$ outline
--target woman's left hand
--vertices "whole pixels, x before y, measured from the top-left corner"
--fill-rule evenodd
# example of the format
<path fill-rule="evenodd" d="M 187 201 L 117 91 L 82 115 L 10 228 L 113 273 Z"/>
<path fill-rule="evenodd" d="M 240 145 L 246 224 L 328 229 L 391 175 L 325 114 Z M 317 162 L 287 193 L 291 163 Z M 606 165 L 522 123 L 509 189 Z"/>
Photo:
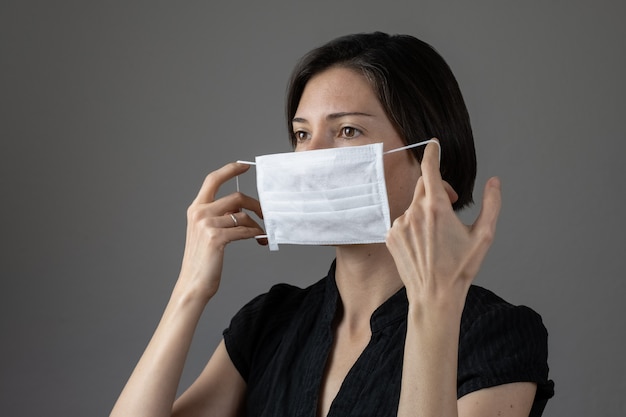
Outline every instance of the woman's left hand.
<path fill-rule="evenodd" d="M 457 196 L 440 176 L 438 144 L 430 143 L 426 147 L 421 165 L 422 175 L 417 182 L 412 202 L 406 212 L 395 220 L 388 234 L 386 242 L 407 290 L 407 295 L 411 303 L 447 305 L 452 301 L 460 302 L 457 306 L 462 310 L 469 287 L 477 273 L 493 240 L 501 203 L 500 180 L 494 177 L 487 181 L 484 192 L 481 211 L 475 223 L 470 226 L 463 224 L 452 209 L 452 203 Z"/>

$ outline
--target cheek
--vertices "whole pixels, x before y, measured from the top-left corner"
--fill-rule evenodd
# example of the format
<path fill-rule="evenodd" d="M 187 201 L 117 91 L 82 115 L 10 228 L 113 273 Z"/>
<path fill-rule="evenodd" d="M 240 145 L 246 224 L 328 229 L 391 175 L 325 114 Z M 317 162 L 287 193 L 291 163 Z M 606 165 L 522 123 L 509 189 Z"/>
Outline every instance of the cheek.
<path fill-rule="evenodd" d="M 404 213 L 411 203 L 416 185 L 421 173 L 418 163 L 414 162 L 412 158 L 408 161 L 390 161 L 385 167 L 385 174 L 387 191 L 391 218 L 392 221 L 399 216 Z"/>
<path fill-rule="evenodd" d="M 404 213 L 410 205 L 412 201 L 415 187 L 415 183 L 410 183 L 406 180 L 401 183 L 390 187 L 388 183 L 388 190 L 387 188 L 389 203 L 390 213 L 392 221 Z"/>

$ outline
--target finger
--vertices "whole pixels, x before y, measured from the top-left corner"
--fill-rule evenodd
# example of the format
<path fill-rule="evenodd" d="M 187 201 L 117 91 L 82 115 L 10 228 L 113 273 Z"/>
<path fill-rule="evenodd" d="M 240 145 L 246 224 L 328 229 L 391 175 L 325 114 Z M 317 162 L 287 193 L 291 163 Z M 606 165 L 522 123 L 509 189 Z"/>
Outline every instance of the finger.
<path fill-rule="evenodd" d="M 239 229 L 243 228 L 245 230 L 239 230 L 244 234 L 240 235 L 245 239 L 252 237 L 254 237 L 259 245 L 265 246 L 268 245 L 268 240 L 265 236 L 266 234 L 263 228 L 253 219 L 245 212 L 238 212 L 234 213 L 229 213 L 227 217 L 230 217 L 233 222 L 233 227 Z"/>
<path fill-rule="evenodd" d="M 486 243 L 490 244 L 495 234 L 496 225 L 501 207 L 501 185 L 500 181 L 496 176 L 488 180 L 485 186 L 481 210 L 477 219 L 472 227 L 472 231 L 481 235 L 486 242 Z"/>
<path fill-rule="evenodd" d="M 208 203 L 213 201 L 217 192 L 222 184 L 231 179 L 247 171 L 250 167 L 249 165 L 234 162 L 226 165 L 219 169 L 208 174 L 204 181 L 202 186 L 198 194 L 194 200 L 194 203 Z"/>
<path fill-rule="evenodd" d="M 442 180 L 440 172 L 439 153 L 439 143 L 427 143 L 426 149 L 425 148 L 421 165 L 422 176 L 424 180 L 425 193 L 429 194 L 434 194 L 444 190 L 441 184 Z"/>
<path fill-rule="evenodd" d="M 266 241 L 264 238 L 257 238 L 255 237 L 266 234 L 260 227 L 246 227 L 238 226 L 240 227 L 229 228 L 225 230 L 228 234 L 228 241 L 242 240 L 255 238 L 260 245 L 264 245 Z"/>
<path fill-rule="evenodd" d="M 245 212 L 237 212 L 229 215 L 234 217 L 234 219 L 231 217 L 231 220 L 235 223 L 234 227 L 239 229 L 243 228 L 241 238 L 246 239 L 253 237 L 255 238 L 258 244 L 264 246 L 268 245 L 268 239 L 265 237 L 266 233 L 262 226 L 261 226 Z"/>
<path fill-rule="evenodd" d="M 245 212 L 237 212 L 233 213 L 228 213 L 220 217 L 220 226 L 224 228 L 241 228 L 256 229 L 256 235 L 263 234 L 264 232 L 262 227 L 252 218 Z"/>
<path fill-rule="evenodd" d="M 256 199 L 245 194 L 238 192 L 236 193 L 230 194 L 219 199 L 210 204 L 211 208 L 211 212 L 215 213 L 216 215 L 220 215 L 224 213 L 234 213 L 239 212 L 243 209 L 254 212 L 259 218 L 263 218 L 260 202 Z"/>
<path fill-rule="evenodd" d="M 439 156 L 438 143 L 427 143 L 420 166 L 421 171 L 421 175 L 416 185 L 413 196 L 413 203 L 417 204 L 426 194 L 444 196 L 447 192 L 442 184 L 441 175 L 439 171 Z"/>
<path fill-rule="evenodd" d="M 451 185 L 447 181 L 441 180 L 445 191 L 451 204 L 457 203 L 459 197 L 457 193 Z M 413 197 L 414 202 L 424 197 L 425 193 L 424 180 L 420 177 L 416 186 Z"/>
<path fill-rule="evenodd" d="M 213 220 L 213 226 L 223 229 L 228 241 L 232 241 L 256 237 L 265 234 L 265 232 L 261 226 L 245 212 L 238 212 L 234 213 L 228 213 Z M 260 244 L 264 244 L 264 238 L 257 238 L 257 240 Z"/>

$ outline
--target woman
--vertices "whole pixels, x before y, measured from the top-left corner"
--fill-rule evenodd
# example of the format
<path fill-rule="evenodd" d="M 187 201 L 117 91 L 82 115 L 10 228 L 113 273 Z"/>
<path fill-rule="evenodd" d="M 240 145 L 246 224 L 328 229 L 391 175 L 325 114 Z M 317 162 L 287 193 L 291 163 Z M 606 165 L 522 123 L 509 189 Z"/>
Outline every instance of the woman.
<path fill-rule="evenodd" d="M 238 193 L 215 199 L 218 189 L 225 182 L 249 169 L 245 164 L 231 163 L 208 175 L 189 211 L 186 245 L 180 275 L 159 326 L 110 415 L 183 416 L 210 415 L 293 416 L 408 415 L 429 416 L 540 416 L 554 389 L 547 376 L 547 334 L 539 316 L 530 309 L 510 305 L 488 291 L 472 284 L 493 238 L 500 205 L 500 180 L 492 177 L 485 186 L 482 209 L 474 225 L 461 225 L 454 211 L 471 203 L 476 168 L 473 141 L 467 112 L 456 81 L 442 58 L 428 45 L 412 37 L 375 33 L 341 37 L 307 54 L 294 71 L 288 95 L 287 112 L 290 135 L 296 151 L 382 143 L 386 151 L 436 136 L 441 147 L 441 167 L 437 144 L 430 143 L 425 149 L 392 153 L 384 156 L 385 175 L 392 225 L 384 244 L 337 245 L 335 258 L 327 277 L 305 290 L 282 284 L 251 301 L 234 317 L 221 342 L 199 377 L 179 399 L 174 399 L 188 349 L 202 311 L 219 288 L 224 250 L 229 242 L 261 235 L 265 232 L 249 213 L 263 216 L 258 200 Z"/>

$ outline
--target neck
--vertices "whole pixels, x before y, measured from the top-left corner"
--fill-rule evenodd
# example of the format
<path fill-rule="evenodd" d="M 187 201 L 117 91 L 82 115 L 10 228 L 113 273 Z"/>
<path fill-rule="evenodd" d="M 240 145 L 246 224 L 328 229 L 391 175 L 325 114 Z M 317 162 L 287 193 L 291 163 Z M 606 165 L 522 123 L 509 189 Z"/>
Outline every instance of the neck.
<path fill-rule="evenodd" d="M 336 251 L 337 259 L 335 277 L 338 289 L 343 305 L 341 321 L 346 322 L 350 328 L 369 327 L 369 321 L 372 314 L 376 309 L 403 286 L 394 261 L 385 244 L 371 244 L 367 245 L 355 245 L 337 246 Z"/>

